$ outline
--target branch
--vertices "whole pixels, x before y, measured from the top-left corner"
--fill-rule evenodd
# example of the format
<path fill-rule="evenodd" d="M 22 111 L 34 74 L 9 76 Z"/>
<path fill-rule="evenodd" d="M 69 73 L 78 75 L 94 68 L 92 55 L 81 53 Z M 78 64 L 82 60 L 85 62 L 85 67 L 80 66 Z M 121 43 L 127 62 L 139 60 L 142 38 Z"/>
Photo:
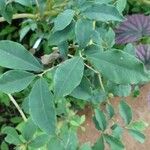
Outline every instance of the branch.
<path fill-rule="evenodd" d="M 24 113 L 16 101 L 11 94 L 8 94 L 8 98 L 9 97 L 11 101 L 15 106 L 19 112 L 22 118 L 26 123 L 27 119 Z"/>

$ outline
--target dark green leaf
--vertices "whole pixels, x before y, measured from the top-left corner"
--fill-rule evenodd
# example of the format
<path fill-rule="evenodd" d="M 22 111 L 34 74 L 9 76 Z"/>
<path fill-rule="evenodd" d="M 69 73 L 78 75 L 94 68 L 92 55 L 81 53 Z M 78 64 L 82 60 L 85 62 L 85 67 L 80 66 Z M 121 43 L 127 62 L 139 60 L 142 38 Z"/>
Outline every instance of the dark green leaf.
<path fill-rule="evenodd" d="M 4 40 L 6 41 L 0 41 L 0 66 L 13 69 L 27 70 L 32 71 L 38 71 L 38 72 L 42 71 L 42 66 L 37 60 L 34 56 L 32 56 L 30 52 L 29 52 L 21 45 L 15 42 Z"/>
<path fill-rule="evenodd" d="M 111 51 L 101 52 L 93 54 L 89 54 L 87 55 L 88 59 L 95 67 L 98 71 L 104 75 L 104 77 L 105 77 L 111 81 L 118 84 L 134 84 L 144 81 L 149 81 L 149 75 L 146 71 L 143 65 L 138 59 L 131 55 L 127 53 L 123 52 L 119 50 L 113 50 Z"/>
<path fill-rule="evenodd" d="M 79 86 L 75 88 L 71 94 L 70 95 L 78 99 L 89 101 L 90 97 L 92 96 L 91 85 L 89 81 L 86 77 L 83 77 L 83 78 Z"/>
<path fill-rule="evenodd" d="M 32 119 L 35 123 L 37 125 L 41 128 L 41 130 L 45 131 L 49 136 L 49 134 L 53 134 L 55 133 L 56 123 L 56 114 L 54 106 L 54 98 L 52 94 L 49 90 L 48 84 L 44 79 L 40 79 L 38 80 L 37 80 L 33 87 L 29 97 L 29 104 L 30 114 L 32 118 Z"/>
<path fill-rule="evenodd" d="M 122 21 L 124 19 L 122 15 L 120 15 L 119 11 L 113 6 L 105 4 L 95 4 L 93 5 L 92 5 L 86 9 L 83 13 L 83 16 L 84 14 L 87 18 L 98 21 Z"/>
<path fill-rule="evenodd" d="M 139 131 L 131 129 L 128 129 L 128 131 L 132 137 L 133 137 L 138 141 L 141 143 L 144 143 L 145 139 L 145 135 Z"/>
<path fill-rule="evenodd" d="M 132 112 L 131 107 L 124 101 L 126 100 L 121 100 L 119 106 L 119 112 L 121 116 L 124 120 L 126 125 L 130 123 L 132 120 Z"/>
<path fill-rule="evenodd" d="M 62 139 L 56 138 L 54 137 L 53 139 L 52 137 L 48 143 L 48 150 L 65 150 L 65 149 L 61 140 Z"/>
<path fill-rule="evenodd" d="M 36 138 L 31 141 L 30 140 L 29 146 L 37 149 L 43 146 L 47 143 L 49 138 L 48 135 L 44 134 L 37 136 Z"/>
<path fill-rule="evenodd" d="M 22 5 L 27 6 L 31 6 L 32 4 L 32 0 L 16 0 L 14 1 Z"/>
<path fill-rule="evenodd" d="M 24 138 L 26 141 L 30 141 L 33 137 L 37 129 L 37 126 L 33 123 L 34 122 L 30 119 L 29 118 L 27 122 L 25 122 L 25 125 L 23 129 L 22 134 Z"/>
<path fill-rule="evenodd" d="M 102 128 L 100 129 L 104 131 L 106 129 L 107 125 L 106 117 L 105 116 L 103 112 L 98 109 L 95 109 L 95 117 L 99 125 L 100 128 Z"/>
<path fill-rule="evenodd" d="M 0 91 L 4 92 L 5 93 L 10 93 L 8 94 L 18 92 L 24 89 L 32 82 L 35 77 L 35 75 L 31 73 L 24 71 L 14 70 L 10 70 L 12 71 L 9 71 L 3 74 L 0 78 Z"/>
<path fill-rule="evenodd" d="M 101 136 L 96 142 L 92 148 L 92 150 L 104 150 L 105 148 L 103 136 Z"/>
<path fill-rule="evenodd" d="M 80 83 L 83 76 L 84 66 L 84 64 L 82 58 L 78 57 L 73 57 L 75 58 L 72 58 L 66 61 L 60 65 L 57 69 L 55 73 L 54 80 L 54 89 L 55 95 L 56 97 L 60 97 L 65 96 L 71 93 Z"/>
<path fill-rule="evenodd" d="M 68 9 L 58 15 L 54 21 L 54 32 L 59 31 L 64 29 L 70 24 L 73 19 L 74 13 L 75 13 L 74 10 Z"/>
<path fill-rule="evenodd" d="M 121 141 L 118 139 L 110 135 L 106 134 L 105 133 L 104 138 L 106 141 L 110 146 L 111 150 L 124 150 L 125 148 Z"/>
<path fill-rule="evenodd" d="M 129 85 L 117 85 L 115 86 L 113 91 L 114 95 L 120 96 L 121 97 L 125 97 L 130 95 L 131 91 L 131 85 L 127 84 Z"/>
<path fill-rule="evenodd" d="M 115 111 L 112 105 L 111 104 L 107 104 L 106 107 L 106 109 L 110 119 L 115 115 Z"/>
<path fill-rule="evenodd" d="M 73 39 L 74 33 L 74 29 L 73 31 L 74 26 L 74 22 L 71 23 L 71 24 L 64 29 L 63 30 L 52 33 L 49 38 L 49 44 L 52 45 L 57 45 L 68 40 L 69 40 Z"/>
<path fill-rule="evenodd" d="M 89 20 L 81 19 L 79 19 L 76 23 L 75 27 L 75 31 L 77 42 L 81 48 L 83 48 L 87 46 L 90 41 L 93 29 L 93 22 Z"/>
<path fill-rule="evenodd" d="M 123 134 L 123 129 L 119 124 L 115 124 L 111 127 L 112 131 L 112 136 L 113 136 L 118 139 L 121 139 Z"/>
<path fill-rule="evenodd" d="M 86 143 L 82 145 L 79 150 L 92 150 L 92 149 L 89 143 Z"/>
<path fill-rule="evenodd" d="M 7 134 L 6 138 L 5 136 L 5 141 L 9 143 L 9 144 L 13 144 L 17 145 L 22 144 L 22 143 L 17 132 L 14 128 L 10 127 L 5 127 L 2 131 L 2 133 Z"/>

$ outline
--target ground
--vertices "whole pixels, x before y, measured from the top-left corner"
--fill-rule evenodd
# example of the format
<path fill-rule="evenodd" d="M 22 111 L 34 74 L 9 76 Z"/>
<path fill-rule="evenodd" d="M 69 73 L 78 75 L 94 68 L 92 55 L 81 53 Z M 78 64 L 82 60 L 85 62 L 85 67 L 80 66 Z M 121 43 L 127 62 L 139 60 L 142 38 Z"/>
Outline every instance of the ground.
<path fill-rule="evenodd" d="M 150 83 L 146 85 L 141 87 L 141 93 L 139 97 L 135 99 L 132 97 L 131 96 L 127 98 L 127 101 L 132 107 L 134 115 L 134 120 L 141 119 L 145 121 L 150 125 Z M 85 132 L 80 130 L 78 136 L 79 134 L 80 143 L 90 142 L 89 141 L 93 144 L 100 135 L 98 131 L 96 130 L 94 125 L 92 121 L 91 120 L 91 111 L 89 107 L 88 107 L 81 113 L 86 114 L 86 121 L 83 126 L 84 126 L 86 130 Z M 141 144 L 137 142 L 125 132 L 123 137 L 126 148 L 126 150 L 146 150 L 150 149 L 150 126 L 149 126 L 145 132 L 146 138 L 146 140 L 144 144 Z M 119 100 L 119 98 L 116 98 L 112 99 L 112 104 L 117 107 Z M 117 116 L 117 120 L 120 122 L 122 122 L 121 118 Z"/>

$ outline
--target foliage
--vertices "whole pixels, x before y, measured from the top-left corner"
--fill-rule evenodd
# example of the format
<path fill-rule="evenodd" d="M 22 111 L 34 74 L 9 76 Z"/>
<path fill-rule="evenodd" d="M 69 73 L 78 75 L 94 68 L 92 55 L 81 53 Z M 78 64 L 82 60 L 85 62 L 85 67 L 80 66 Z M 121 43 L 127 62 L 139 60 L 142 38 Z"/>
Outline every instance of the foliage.
<path fill-rule="evenodd" d="M 134 45 L 128 45 L 118 48 L 115 42 L 115 33 L 114 28 L 126 18 L 121 15 L 126 6 L 126 1 L 122 0 L 112 1 L 114 0 L 59 0 L 14 0 L 0 0 L 0 22 L 2 25 L 0 36 L 0 63 L 1 69 L 0 84 L 1 98 L 4 104 L 10 106 L 9 101 L 15 106 L 23 120 L 16 121 L 12 120 L 7 124 L 3 124 L 1 131 L 6 140 L 1 145 L 2 150 L 14 147 L 19 150 L 33 150 L 37 149 L 46 150 L 95 150 L 99 149 L 104 150 L 107 143 L 112 150 L 121 150 L 125 149 L 122 138 L 123 131 L 127 131 L 138 141 L 143 143 L 145 139 L 143 131 L 148 125 L 143 121 L 133 121 L 132 109 L 126 101 L 125 97 L 131 94 L 133 85 L 139 85 L 150 81 L 150 74 L 143 62 L 134 55 Z M 93 111 L 93 121 L 96 128 L 100 131 L 100 136 L 94 145 L 87 143 L 80 145 L 77 133 L 78 128 L 84 130 L 82 125 L 86 118 L 83 116 L 76 114 L 81 108 L 85 108 L 88 104 Z M 120 96 L 120 103 L 118 107 L 119 113 L 124 121 L 123 125 L 118 123 L 115 119 L 116 109 L 111 103 L 112 96 Z M 146 16 L 141 16 L 142 20 Z"/>

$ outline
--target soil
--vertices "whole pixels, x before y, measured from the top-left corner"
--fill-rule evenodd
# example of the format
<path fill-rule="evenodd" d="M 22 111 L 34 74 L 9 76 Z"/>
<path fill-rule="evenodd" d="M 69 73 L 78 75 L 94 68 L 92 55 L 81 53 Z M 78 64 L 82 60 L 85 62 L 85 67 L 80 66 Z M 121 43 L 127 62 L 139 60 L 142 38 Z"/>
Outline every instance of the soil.
<path fill-rule="evenodd" d="M 132 108 L 134 117 L 132 118 L 135 120 L 140 120 L 140 119 L 145 121 L 150 125 L 150 87 L 150 83 L 146 85 L 145 84 L 142 88 L 141 86 L 141 91 L 140 95 L 136 98 L 131 97 L 131 96 L 126 98 L 126 99 L 128 103 Z M 86 120 L 83 126 L 85 128 L 85 132 L 80 130 L 78 135 L 80 140 L 80 143 L 90 142 L 91 144 L 95 143 L 96 140 L 99 136 L 100 138 L 100 133 L 96 130 L 94 125 L 92 121 L 92 113 L 90 107 L 88 107 L 80 114 L 85 114 L 86 116 Z M 141 144 L 133 139 L 127 132 L 124 132 L 123 139 L 124 143 L 126 147 L 126 150 L 150 150 L 150 126 L 149 127 L 145 130 L 146 140 L 144 144 Z M 120 99 L 118 97 L 113 99 L 112 98 L 111 102 L 117 109 L 119 102 Z M 116 118 L 118 120 L 116 121 L 123 123 L 122 119 L 121 119 L 118 114 Z M 108 150 L 109 150 L 109 148 L 105 148 Z"/>

